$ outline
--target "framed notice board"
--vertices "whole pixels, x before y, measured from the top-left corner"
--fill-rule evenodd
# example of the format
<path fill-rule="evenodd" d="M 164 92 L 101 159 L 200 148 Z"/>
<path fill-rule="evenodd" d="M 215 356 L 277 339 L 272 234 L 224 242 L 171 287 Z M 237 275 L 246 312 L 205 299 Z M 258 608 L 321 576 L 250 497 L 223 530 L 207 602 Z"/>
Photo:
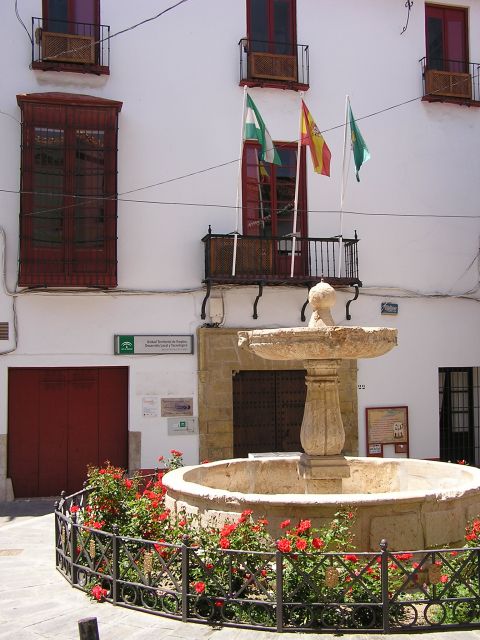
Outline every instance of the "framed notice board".
<path fill-rule="evenodd" d="M 394 445 L 395 453 L 409 455 L 408 418 L 408 406 L 398 406 L 396 407 L 384 407 L 366 408 L 366 426 L 367 456 L 376 457 L 383 457 L 383 451 L 384 445 Z"/>

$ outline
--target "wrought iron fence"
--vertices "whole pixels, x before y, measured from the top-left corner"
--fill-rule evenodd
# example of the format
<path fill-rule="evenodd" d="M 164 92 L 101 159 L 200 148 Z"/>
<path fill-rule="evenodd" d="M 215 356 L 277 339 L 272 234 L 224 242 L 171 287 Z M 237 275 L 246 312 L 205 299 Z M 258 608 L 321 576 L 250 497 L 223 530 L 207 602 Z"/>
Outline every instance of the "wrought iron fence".
<path fill-rule="evenodd" d="M 47 21 L 37 17 L 32 17 L 32 68 L 57 68 L 61 65 L 72 70 L 92 71 L 98 73 L 108 73 L 110 54 L 110 27 L 105 25 L 51 19 Z"/>
<path fill-rule="evenodd" d="M 323 279 L 329 283 L 343 285 L 361 285 L 358 272 L 358 239 L 356 235 L 353 239 L 335 237 L 327 238 L 315 238 L 297 237 L 295 244 L 294 272 L 291 277 L 291 262 L 293 246 L 292 236 L 265 237 L 257 236 L 238 236 L 235 266 L 235 272 L 233 276 L 234 235 L 230 234 L 226 235 L 209 233 L 201 239 L 205 244 L 205 280 L 215 282 L 251 282 L 299 284 L 317 282 Z M 338 260 L 341 252 L 343 260 Z"/>
<path fill-rule="evenodd" d="M 188 538 L 181 544 L 138 539 L 118 535 L 118 530 L 107 532 L 83 526 L 76 521 L 73 505 L 83 507 L 87 504 L 88 490 L 63 499 L 55 511 L 56 567 L 73 586 L 87 592 L 96 584 L 104 590 L 105 599 L 113 604 L 190 622 L 281 631 L 390 632 L 469 628 L 480 628 L 480 548 L 470 548 L 391 552 L 383 540 L 377 552 L 346 552 L 288 553 L 221 549 L 207 550 L 189 545 Z"/>
<path fill-rule="evenodd" d="M 306 89 L 309 85 L 309 46 L 291 43 L 264 41 L 243 38 L 239 41 L 240 67 L 240 83 L 246 83 L 253 86 L 265 84 L 280 84 L 293 87 Z"/>
<path fill-rule="evenodd" d="M 425 99 L 432 101 L 448 98 L 457 101 L 480 101 L 480 64 L 458 60 L 423 57 L 420 61 L 422 69 L 423 91 Z"/>

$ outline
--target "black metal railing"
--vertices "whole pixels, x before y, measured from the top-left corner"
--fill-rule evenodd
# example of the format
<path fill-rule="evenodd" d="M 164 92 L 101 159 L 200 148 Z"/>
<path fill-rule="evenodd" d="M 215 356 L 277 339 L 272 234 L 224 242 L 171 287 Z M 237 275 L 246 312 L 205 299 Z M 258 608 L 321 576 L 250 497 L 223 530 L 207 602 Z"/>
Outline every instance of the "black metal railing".
<path fill-rule="evenodd" d="M 58 68 L 62 66 L 69 70 L 88 71 L 99 73 L 108 73 L 110 61 L 110 27 L 105 25 L 48 19 L 48 21 L 33 16 L 32 21 L 32 68 Z"/>
<path fill-rule="evenodd" d="M 480 64 L 456 60 L 424 57 L 420 60 L 422 71 L 423 87 L 424 97 L 429 100 L 442 100 L 448 98 L 458 101 L 476 101 L 480 100 L 480 84 L 479 80 Z"/>
<path fill-rule="evenodd" d="M 187 537 L 179 544 L 120 536 L 117 529 L 108 532 L 77 524 L 75 509 L 84 507 L 88 502 L 87 490 L 61 500 L 55 511 L 56 567 L 73 586 L 91 594 L 94 586 L 102 590 L 102 597 L 113 604 L 190 622 L 281 631 L 348 632 L 393 632 L 480 628 L 480 548 L 470 548 L 391 552 L 383 540 L 375 552 L 340 552 L 292 553 L 221 549 L 206 549 L 190 546 Z"/>
<path fill-rule="evenodd" d="M 240 65 L 240 84 L 247 83 L 251 85 L 274 84 L 289 85 L 293 87 L 308 88 L 309 84 L 309 46 L 292 43 L 285 43 L 253 40 L 244 37 L 239 41 Z"/>
<path fill-rule="evenodd" d="M 327 238 L 314 238 L 296 237 L 294 267 L 292 276 L 292 260 L 293 240 L 291 236 L 278 237 L 238 236 L 236 252 L 235 269 L 233 269 L 235 234 L 222 235 L 209 233 L 201 239 L 205 245 L 205 282 L 247 283 L 282 284 L 312 284 L 323 279 L 331 284 L 340 286 L 361 285 L 358 272 L 358 238 L 351 239 L 335 237 Z"/>

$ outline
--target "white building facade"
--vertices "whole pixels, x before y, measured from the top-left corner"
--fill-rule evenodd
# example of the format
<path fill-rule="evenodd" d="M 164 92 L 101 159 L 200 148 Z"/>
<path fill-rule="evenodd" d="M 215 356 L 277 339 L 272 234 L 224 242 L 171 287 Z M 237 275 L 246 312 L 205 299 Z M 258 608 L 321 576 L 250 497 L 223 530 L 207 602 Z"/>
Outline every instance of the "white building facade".
<path fill-rule="evenodd" d="M 349 363 L 340 385 L 347 432 L 347 453 L 480 462 L 479 374 L 479 214 L 477 205 L 480 122 L 480 0 L 444 4 L 390 0 L 191 0 L 181 3 L 147 0 L 139 4 L 116 0 L 20 0 L 17 15 L 11 5 L 0 8 L 5 59 L 0 108 L 0 224 L 2 231 L 2 289 L 0 293 L 0 499 L 74 491 L 89 465 L 108 460 L 131 469 L 153 469 L 172 448 L 183 452 L 186 464 L 258 451 L 297 450 L 303 388 L 302 363 L 283 363 L 277 367 L 249 359 L 234 347 L 237 329 L 307 326 L 307 290 L 323 277 L 338 289 L 334 317 L 338 324 L 398 327 L 398 346 L 383 358 Z M 300 105 L 303 97 L 332 153 L 330 177 L 314 173 L 308 149 L 301 149 L 295 266 L 291 277 L 292 231 Z M 241 127 L 245 85 L 262 116 L 282 158 L 281 168 L 259 161 L 258 147 L 248 142 L 239 173 Z M 346 94 L 371 155 L 356 181 L 349 146 L 343 163 Z M 408 417 L 408 427 L 397 442 L 389 436 L 391 426 Z M 234 231 L 239 231 L 235 275 L 232 269 Z M 237 187 L 244 203 L 237 216 Z M 345 174 L 343 214 L 339 203 Z"/>

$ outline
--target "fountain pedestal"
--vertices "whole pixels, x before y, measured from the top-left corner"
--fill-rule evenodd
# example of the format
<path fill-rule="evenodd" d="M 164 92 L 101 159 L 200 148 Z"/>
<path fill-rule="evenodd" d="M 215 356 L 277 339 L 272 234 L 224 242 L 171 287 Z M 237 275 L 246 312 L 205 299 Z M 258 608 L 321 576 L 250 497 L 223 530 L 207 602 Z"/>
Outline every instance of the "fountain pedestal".
<path fill-rule="evenodd" d="M 341 362 L 336 359 L 325 359 L 323 360 L 305 360 L 303 364 L 307 372 L 306 378 L 307 394 L 303 419 L 300 434 L 300 440 L 305 453 L 302 454 L 299 463 L 299 475 L 307 482 L 308 490 L 317 493 L 334 493 L 341 492 L 342 486 L 342 478 L 351 476 L 346 460 L 341 454 L 345 440 L 345 434 L 340 409 L 338 388 L 339 382 L 338 370 Z"/>

